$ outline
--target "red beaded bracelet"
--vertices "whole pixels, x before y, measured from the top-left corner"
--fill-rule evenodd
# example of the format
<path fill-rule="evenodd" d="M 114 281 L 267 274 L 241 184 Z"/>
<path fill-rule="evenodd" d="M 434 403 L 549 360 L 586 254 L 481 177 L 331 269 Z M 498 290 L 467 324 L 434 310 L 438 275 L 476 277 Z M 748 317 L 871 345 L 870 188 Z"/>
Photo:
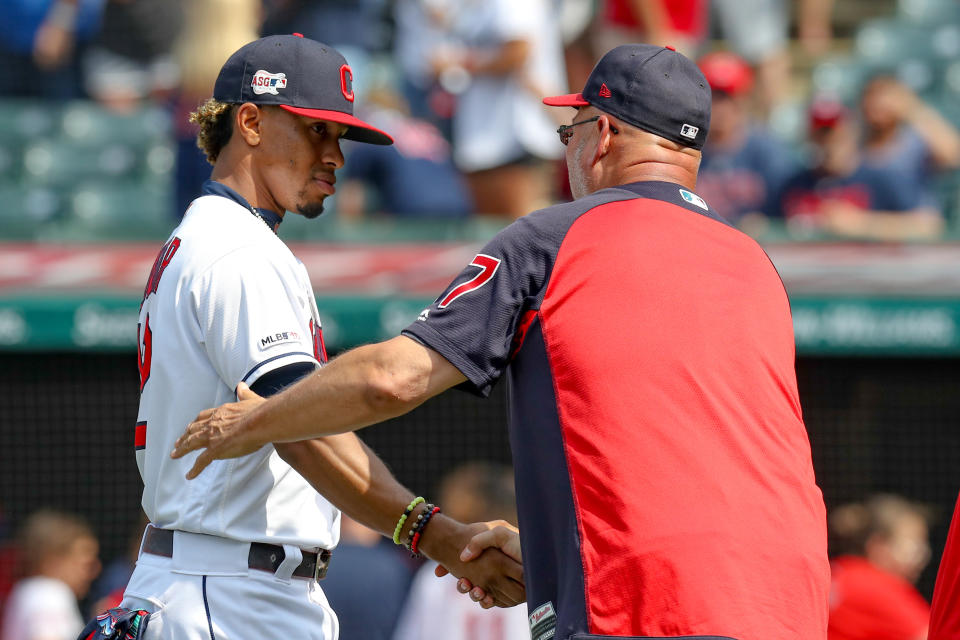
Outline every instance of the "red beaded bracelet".
<path fill-rule="evenodd" d="M 418 544 L 421 536 L 432 516 L 441 511 L 439 506 L 435 506 L 432 510 L 424 515 L 424 519 L 419 524 L 418 530 L 413 537 L 410 547 L 411 553 L 418 558 L 420 556 L 418 548 Z"/>

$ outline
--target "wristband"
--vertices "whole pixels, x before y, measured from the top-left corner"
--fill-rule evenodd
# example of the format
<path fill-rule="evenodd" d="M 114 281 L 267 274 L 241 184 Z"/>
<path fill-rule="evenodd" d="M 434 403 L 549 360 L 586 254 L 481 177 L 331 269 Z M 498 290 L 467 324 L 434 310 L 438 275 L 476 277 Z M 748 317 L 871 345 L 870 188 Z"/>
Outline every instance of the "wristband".
<path fill-rule="evenodd" d="M 425 502 L 424 497 L 416 497 L 407 507 L 397 523 L 393 536 L 393 540 L 395 544 L 399 545 L 401 544 L 400 537 L 403 527 L 407 519 L 414 509 L 421 503 Z"/>

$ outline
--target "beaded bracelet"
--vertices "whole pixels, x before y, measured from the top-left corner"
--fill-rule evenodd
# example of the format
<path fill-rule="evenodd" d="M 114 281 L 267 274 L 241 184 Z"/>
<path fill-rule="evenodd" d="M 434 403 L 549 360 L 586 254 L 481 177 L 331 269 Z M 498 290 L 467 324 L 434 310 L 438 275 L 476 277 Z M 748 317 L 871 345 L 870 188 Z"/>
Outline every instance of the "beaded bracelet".
<path fill-rule="evenodd" d="M 402 544 L 408 549 L 410 549 L 413 537 L 420 527 L 426 514 L 430 513 L 435 506 L 431 503 L 427 503 L 424 510 L 418 514 L 407 534 L 406 541 Z"/>
<path fill-rule="evenodd" d="M 410 550 L 412 545 L 413 538 L 421 527 L 425 518 L 429 519 L 432 515 L 432 511 L 435 506 L 431 503 L 427 503 L 424 510 L 418 514 L 410 529 L 407 534 L 406 540 L 404 543 L 404 547 Z"/>
<path fill-rule="evenodd" d="M 409 516 L 416 507 L 416 506 L 426 501 L 423 497 L 416 497 L 406 508 L 399 520 L 395 528 L 393 538 L 394 544 L 401 545 L 400 536 L 404 525 Z"/>
<path fill-rule="evenodd" d="M 418 530 L 413 537 L 410 546 L 410 550 L 414 557 L 420 557 L 418 546 L 419 541 L 428 523 L 434 514 L 440 512 L 440 507 L 436 506 L 426 513 L 424 519 L 420 524 Z"/>

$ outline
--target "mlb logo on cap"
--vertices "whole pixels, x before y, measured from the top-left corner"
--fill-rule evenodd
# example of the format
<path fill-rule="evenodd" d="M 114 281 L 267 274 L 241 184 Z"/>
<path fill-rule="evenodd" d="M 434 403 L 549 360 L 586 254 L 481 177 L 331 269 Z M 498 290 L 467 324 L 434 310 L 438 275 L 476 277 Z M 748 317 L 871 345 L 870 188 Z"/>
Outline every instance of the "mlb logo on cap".
<path fill-rule="evenodd" d="M 260 105 L 276 105 L 293 114 L 345 124 L 348 128 L 343 138 L 375 144 L 392 144 L 390 135 L 353 116 L 353 71 L 343 56 L 335 48 L 295 34 L 265 37 L 243 46 L 230 57 L 221 69 L 215 85 L 213 97 L 219 101 L 234 104 L 249 102 Z"/>

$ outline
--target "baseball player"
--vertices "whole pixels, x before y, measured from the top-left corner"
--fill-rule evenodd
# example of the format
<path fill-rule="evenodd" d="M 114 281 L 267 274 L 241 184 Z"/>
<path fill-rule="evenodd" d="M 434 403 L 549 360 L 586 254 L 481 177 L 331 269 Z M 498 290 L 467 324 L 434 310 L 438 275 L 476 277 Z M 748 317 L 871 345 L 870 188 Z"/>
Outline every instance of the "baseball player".
<path fill-rule="evenodd" d="M 200 126 L 198 142 L 214 165 L 212 176 L 159 253 L 146 285 L 139 315 L 138 342 L 141 398 L 135 440 L 137 462 L 144 484 L 142 505 L 150 520 L 122 607 L 151 612 L 145 637 L 178 640 L 268 638 L 336 639 L 338 623 L 318 583 L 339 537 L 340 505 L 359 521 L 387 535 L 404 528 L 396 522 L 407 504 L 412 524 L 425 508 L 394 480 L 380 460 L 351 433 L 311 442 L 263 447 L 245 457 L 219 463 L 198 483 L 184 480 L 189 464 L 168 456 L 184 426 L 203 407 L 231 399 L 239 382 L 269 396 L 327 362 L 317 307 L 306 270 L 275 233 L 286 210 L 311 218 L 321 214 L 325 198 L 334 193 L 335 171 L 343 165 L 340 138 L 376 144 L 391 144 L 391 137 L 353 116 L 352 69 L 336 49 L 296 35 L 264 37 L 239 49 L 223 64 L 211 99 L 192 116 Z M 434 514 L 419 547 L 449 569 L 459 565 L 455 554 L 478 529 Z M 520 566 L 501 555 L 492 557 L 481 580 L 498 581 L 502 605 L 523 601 Z"/>
<path fill-rule="evenodd" d="M 455 384 L 484 396 L 505 372 L 510 383 L 510 428 L 531 633 L 534 640 L 648 637 L 753 640 L 825 640 L 829 578 L 824 504 L 815 479 L 796 386 L 793 330 L 788 300 L 777 271 L 757 243 L 722 220 L 694 190 L 700 153 L 709 125 L 711 90 L 697 66 L 674 50 L 650 45 L 624 45 L 606 53 L 590 74 L 582 93 L 545 99 L 546 104 L 576 108 L 571 124 L 559 127 L 575 201 L 534 212 L 502 230 L 400 337 L 347 352 L 317 374 L 266 401 L 241 392 L 242 403 L 201 413 L 179 440 L 174 457 L 205 446 L 189 475 L 195 478 L 210 460 L 245 454 L 267 443 L 359 428 L 417 405 Z M 497 543 L 511 549 L 514 536 Z"/>

